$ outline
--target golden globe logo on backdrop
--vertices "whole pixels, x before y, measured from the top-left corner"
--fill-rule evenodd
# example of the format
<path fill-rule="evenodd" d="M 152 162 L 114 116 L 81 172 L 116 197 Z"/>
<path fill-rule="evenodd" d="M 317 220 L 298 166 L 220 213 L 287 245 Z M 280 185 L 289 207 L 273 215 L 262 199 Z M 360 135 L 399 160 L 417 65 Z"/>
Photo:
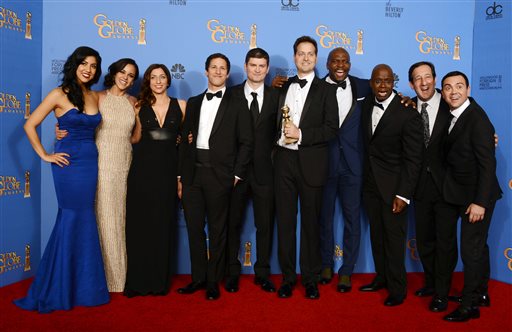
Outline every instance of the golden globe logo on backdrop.
<path fill-rule="evenodd" d="M 207 22 L 207 28 L 211 33 L 211 40 L 216 43 L 243 44 L 249 44 L 249 41 L 246 36 L 246 32 L 242 31 L 240 27 L 221 23 L 218 19 L 212 19 Z M 250 28 L 251 34 L 254 40 L 253 45 L 255 47 L 256 29 L 256 25 L 252 24 Z"/>
<path fill-rule="evenodd" d="M 321 24 L 316 27 L 315 32 L 319 39 L 319 43 L 322 47 L 327 49 L 341 47 L 347 49 L 353 49 L 355 48 L 352 42 L 352 38 L 347 34 L 349 33 L 339 31 L 335 31 L 331 29 L 327 26 Z"/>
<path fill-rule="evenodd" d="M 98 34 L 101 38 L 106 39 L 122 39 L 137 40 L 137 44 L 142 45 L 146 45 L 146 19 L 141 18 L 138 23 L 138 30 L 134 29 L 133 26 L 128 23 L 128 21 L 119 19 L 110 19 L 106 14 L 99 13 L 93 17 L 93 23 L 97 26 L 98 30 Z"/>
<path fill-rule="evenodd" d="M 15 251 L 11 251 L 3 253 L 0 253 L 0 274 L 21 268 L 23 267 L 25 272 L 31 270 L 31 266 L 30 249 L 31 247 L 29 243 L 25 247 L 25 256 L 23 261 L 21 256 Z"/>
<path fill-rule="evenodd" d="M 19 32 L 25 33 L 25 39 L 32 39 L 31 23 L 32 19 L 32 15 L 30 12 L 26 12 L 25 17 L 25 25 L 22 20 L 15 11 L 9 9 L 2 6 L 0 6 L 0 28 L 2 28 Z"/>
<path fill-rule="evenodd" d="M 423 54 L 445 55 L 449 55 L 453 54 L 453 60 L 460 60 L 460 43 L 461 39 L 460 36 L 455 36 L 454 41 L 453 53 L 450 46 L 443 37 L 431 36 L 425 31 L 417 31 L 415 37 L 416 41 L 420 44 L 418 44 L 419 51 Z"/>
<path fill-rule="evenodd" d="M 407 241 L 407 249 L 409 250 L 411 258 L 414 260 L 419 260 L 416 243 L 416 238 L 412 238 Z"/>
<path fill-rule="evenodd" d="M 22 102 L 23 98 L 18 97 L 14 94 L 0 91 L 0 113 L 23 114 L 26 120 L 30 115 L 31 105 L 30 107 L 31 102 L 30 98 L 31 96 L 30 92 L 26 92 L 24 97 L 24 102 Z"/>

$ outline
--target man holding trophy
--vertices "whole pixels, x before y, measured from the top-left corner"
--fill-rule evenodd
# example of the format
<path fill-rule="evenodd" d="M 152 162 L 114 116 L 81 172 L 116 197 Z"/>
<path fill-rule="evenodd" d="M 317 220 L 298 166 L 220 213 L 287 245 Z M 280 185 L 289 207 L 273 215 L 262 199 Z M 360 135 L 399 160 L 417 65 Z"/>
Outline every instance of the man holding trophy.
<path fill-rule="evenodd" d="M 278 291 L 278 296 L 282 298 L 290 298 L 297 280 L 296 269 L 296 236 L 298 199 L 300 203 L 301 224 L 300 241 L 300 266 L 302 282 L 306 289 L 306 298 L 313 299 L 319 298 L 317 283 L 317 277 L 321 269 L 321 260 L 319 238 L 319 221 L 321 207 L 322 191 L 328 172 L 328 141 L 335 137 L 338 126 L 338 112 L 334 87 L 317 77 L 314 71 L 317 60 L 317 42 L 309 36 L 301 36 L 294 42 L 294 60 L 297 70 L 297 76 L 289 78 L 280 90 L 278 103 L 283 115 L 278 119 L 280 131 L 278 135 L 276 153 L 274 158 L 276 207 L 278 219 L 278 257 L 283 276 L 283 281 Z"/>

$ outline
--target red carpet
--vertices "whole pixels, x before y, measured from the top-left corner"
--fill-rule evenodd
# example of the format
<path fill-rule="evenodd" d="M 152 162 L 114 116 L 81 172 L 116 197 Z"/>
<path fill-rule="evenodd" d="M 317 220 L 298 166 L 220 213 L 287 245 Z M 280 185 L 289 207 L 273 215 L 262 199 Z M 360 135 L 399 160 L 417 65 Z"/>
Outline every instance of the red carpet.
<path fill-rule="evenodd" d="M 59 311 L 49 314 L 39 314 L 18 309 L 11 300 L 24 296 L 31 280 L 0 288 L 0 331 L 194 331 L 198 330 L 231 331 L 434 331 L 512 331 L 512 285 L 491 280 L 489 291 L 491 300 L 491 308 L 481 308 L 481 318 L 464 323 L 449 323 L 442 320 L 443 314 L 436 314 L 428 311 L 429 298 L 418 298 L 412 293 L 422 285 L 422 273 L 408 273 L 409 293 L 404 305 L 390 308 L 382 305 L 387 294 L 385 290 L 375 293 L 361 293 L 356 289 L 373 278 L 373 274 L 358 274 L 353 277 L 353 291 L 346 294 L 336 293 L 335 284 L 320 287 L 321 296 L 319 300 L 305 300 L 302 286 L 297 286 L 291 299 L 279 299 L 276 294 L 265 293 L 252 283 L 254 276 L 242 276 L 239 293 L 230 294 L 221 289 L 221 298 L 217 301 L 206 301 L 202 291 L 192 295 L 179 295 L 176 289 L 190 282 L 190 277 L 181 275 L 174 278 L 171 294 L 161 297 L 140 297 L 128 299 L 119 294 L 113 294 L 109 305 L 90 308 L 79 307 L 67 312 Z M 455 292 L 459 292 L 463 274 L 457 272 L 454 278 Z M 276 275 L 272 277 L 278 286 L 281 276 Z M 449 312 L 456 307 L 456 303 L 450 303 Z"/>

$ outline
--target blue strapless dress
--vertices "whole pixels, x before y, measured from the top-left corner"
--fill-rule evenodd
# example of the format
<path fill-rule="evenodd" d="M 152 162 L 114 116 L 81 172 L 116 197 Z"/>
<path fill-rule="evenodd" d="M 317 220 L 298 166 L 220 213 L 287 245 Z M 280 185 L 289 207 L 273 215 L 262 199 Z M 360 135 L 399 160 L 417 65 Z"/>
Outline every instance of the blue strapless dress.
<path fill-rule="evenodd" d="M 52 163 L 52 170 L 58 203 L 58 212 L 55 225 L 45 250 L 36 275 L 26 297 L 15 301 L 15 304 L 24 309 L 46 313 L 56 310 L 68 310 L 76 306 L 94 306 L 109 303 L 109 295 L 105 275 L 95 215 L 95 198 L 98 170 L 98 154 L 94 139 L 95 130 L 101 120 L 101 114 L 91 115 L 81 113 L 76 109 L 72 109 L 58 118 L 59 127 L 68 131 L 68 136 L 55 144 L 55 152 L 64 152 L 69 154 L 70 165 L 62 168 Z"/>

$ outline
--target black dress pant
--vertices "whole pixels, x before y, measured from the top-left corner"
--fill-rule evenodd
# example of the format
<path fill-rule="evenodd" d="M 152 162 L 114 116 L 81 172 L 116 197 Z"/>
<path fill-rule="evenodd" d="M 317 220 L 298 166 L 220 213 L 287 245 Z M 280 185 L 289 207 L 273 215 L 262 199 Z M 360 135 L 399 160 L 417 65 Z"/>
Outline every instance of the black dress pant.
<path fill-rule="evenodd" d="M 425 286 L 434 289 L 437 296 L 442 297 L 447 297 L 450 290 L 451 284 L 452 274 L 456 266 L 458 258 L 457 239 L 457 229 L 458 209 L 453 205 L 446 203 L 436 186 L 431 176 L 429 174 L 425 182 L 425 186 L 422 198 L 415 200 L 416 239 L 416 243 L 425 275 Z"/>
<path fill-rule="evenodd" d="M 479 295 L 487 293 L 488 289 L 488 283 L 490 276 L 490 267 L 489 248 L 487 242 L 490 224 L 495 205 L 495 201 L 490 207 L 486 208 L 483 221 L 469 223 L 469 214 L 464 214 L 468 206 L 459 206 L 459 214 L 461 218 L 461 229 L 460 244 L 461 256 L 463 264 L 464 274 L 464 285 L 462 293 L 462 305 L 467 307 L 472 305 L 474 301 Z"/>
<path fill-rule="evenodd" d="M 270 258 L 273 238 L 274 216 L 274 194 L 273 184 L 259 184 L 256 180 L 252 164 L 249 168 L 247 179 L 238 182 L 232 193 L 228 225 L 228 246 L 227 253 L 228 267 L 227 276 L 236 276 L 240 275 L 241 269 L 241 265 L 239 257 L 240 247 L 240 237 L 241 231 L 246 214 L 246 210 L 249 198 L 253 200 L 254 223 L 256 227 L 256 262 L 254 265 L 254 272 L 257 277 L 268 278 L 270 274 Z"/>
<path fill-rule="evenodd" d="M 283 281 L 292 284 L 296 284 L 296 242 L 298 202 L 300 202 L 300 216 L 301 220 L 300 237 L 300 255 L 299 262 L 303 285 L 317 281 L 317 277 L 321 270 L 321 264 L 319 224 L 323 186 L 315 187 L 308 185 L 303 177 L 298 156 L 298 151 L 291 150 L 284 148 L 278 148 L 274 159 L 275 169 L 275 188 L 276 208 L 278 219 L 277 223 L 278 237 L 278 254 L 279 262 L 283 275 Z"/>
<path fill-rule="evenodd" d="M 217 283 L 222 280 L 225 269 L 225 256 L 227 225 L 230 198 L 233 182 L 223 182 L 218 179 L 212 167 L 196 166 L 195 176 L 192 185 L 183 185 L 183 205 L 187 226 L 191 263 L 192 281 L 199 282 Z M 206 220 L 208 227 L 208 238 L 205 232 Z"/>
<path fill-rule="evenodd" d="M 385 282 L 390 295 L 400 298 L 405 298 L 407 290 L 406 287 L 405 249 L 407 226 L 407 207 L 399 214 L 392 213 L 392 206 L 383 199 L 380 194 L 373 177 L 369 175 L 363 191 L 363 202 L 369 219 L 370 227 L 370 235 L 373 258 L 377 275 L 375 280 L 379 282 Z"/>

